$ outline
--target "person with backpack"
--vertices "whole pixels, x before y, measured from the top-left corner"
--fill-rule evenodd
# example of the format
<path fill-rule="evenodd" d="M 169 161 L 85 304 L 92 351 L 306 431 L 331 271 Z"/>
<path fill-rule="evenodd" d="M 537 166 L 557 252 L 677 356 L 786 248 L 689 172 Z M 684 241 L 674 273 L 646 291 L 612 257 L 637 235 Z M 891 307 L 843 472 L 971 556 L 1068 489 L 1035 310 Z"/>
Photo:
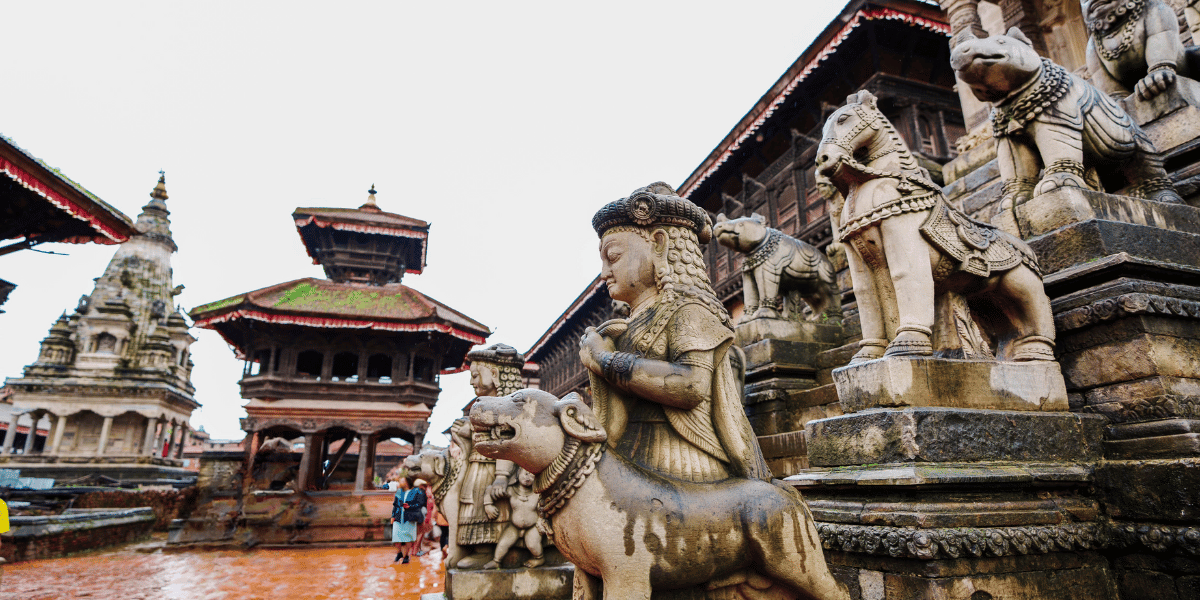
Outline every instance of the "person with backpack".
<path fill-rule="evenodd" d="M 401 479 L 393 501 L 393 507 L 391 519 L 392 533 L 392 540 L 397 550 L 394 562 L 409 563 L 411 555 L 418 542 L 417 529 L 419 524 L 425 522 L 427 500 L 424 492 L 409 479 Z"/>

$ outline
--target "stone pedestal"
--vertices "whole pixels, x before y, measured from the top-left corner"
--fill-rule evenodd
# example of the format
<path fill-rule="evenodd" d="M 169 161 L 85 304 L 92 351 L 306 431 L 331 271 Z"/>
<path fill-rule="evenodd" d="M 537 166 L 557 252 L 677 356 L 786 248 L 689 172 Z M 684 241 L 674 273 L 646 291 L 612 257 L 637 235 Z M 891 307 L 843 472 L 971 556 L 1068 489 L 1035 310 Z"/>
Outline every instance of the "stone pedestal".
<path fill-rule="evenodd" d="M 992 410 L 973 408 L 914 406 L 900 409 L 866 408 L 851 414 L 810 422 L 806 427 L 807 455 L 813 467 L 786 479 L 806 496 L 836 576 L 851 586 L 852 597 L 862 599 L 955 598 L 1118 599 L 1107 561 L 1096 550 L 1106 547 L 1112 535 L 1094 498 L 1086 496 L 1096 463 L 1102 459 L 1105 419 L 1098 416 L 1041 410 Z M 948 375 L 962 361 L 894 359 L 876 361 L 837 371 L 839 395 L 846 377 L 875 376 L 893 369 Z M 883 393 L 897 380 L 892 376 L 856 388 L 879 387 Z M 996 401 L 987 401 L 982 390 L 975 400 L 985 405 L 1005 401 L 1001 393 Z M 921 402 L 956 401 L 947 394 L 927 398 Z M 926 393 L 938 393 L 926 381 Z M 980 370 L 982 365 L 968 364 L 966 368 Z"/>
<path fill-rule="evenodd" d="M 804 426 L 808 421 L 840 414 L 835 389 L 819 381 L 823 363 L 822 357 L 842 343 L 843 329 L 840 323 L 802 322 L 765 319 L 755 319 L 737 326 L 737 335 L 746 357 L 745 409 L 773 474 L 780 478 L 809 466 L 805 457 Z"/>
<path fill-rule="evenodd" d="M 981 360 L 923 358 L 884 358 L 834 370 L 833 375 L 843 412 L 851 413 L 871 408 L 934 406 L 979 409 L 1049 411 L 1065 411 L 1068 407 L 1067 396 L 1060 368 L 1057 362 L 1005 362 Z"/>
<path fill-rule="evenodd" d="M 1200 137 L 1200 82 L 1180 76 L 1167 90 L 1149 101 L 1138 100 L 1135 93 L 1122 100 L 1123 106 L 1130 115 L 1145 131 L 1160 152 L 1167 152 L 1185 143 Z"/>
<path fill-rule="evenodd" d="M 572 593 L 574 565 L 567 564 L 549 567 L 479 570 L 467 570 L 449 569 L 446 574 L 445 593 L 446 600 L 570 600 Z"/>

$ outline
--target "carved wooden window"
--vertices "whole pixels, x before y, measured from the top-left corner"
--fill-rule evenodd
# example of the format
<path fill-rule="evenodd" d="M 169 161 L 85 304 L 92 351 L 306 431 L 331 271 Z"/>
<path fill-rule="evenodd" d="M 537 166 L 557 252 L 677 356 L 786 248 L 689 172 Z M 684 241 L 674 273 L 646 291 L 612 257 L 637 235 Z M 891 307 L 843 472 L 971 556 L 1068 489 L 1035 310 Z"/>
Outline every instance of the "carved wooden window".
<path fill-rule="evenodd" d="M 780 208 L 780 214 L 779 218 L 780 222 L 779 229 L 789 235 L 794 235 L 798 229 L 798 205 L 794 202 Z"/>
<path fill-rule="evenodd" d="M 927 116 L 921 115 L 918 119 L 918 126 L 922 152 L 932 155 L 936 155 L 940 154 L 938 149 L 936 132 Z"/>
<path fill-rule="evenodd" d="M 355 353 L 349 352 L 342 352 L 334 355 L 333 359 L 331 376 L 334 381 L 339 381 L 356 382 L 358 379 L 359 356 Z"/>
<path fill-rule="evenodd" d="M 318 378 L 321 376 L 324 359 L 324 355 L 320 352 L 311 350 L 307 350 L 299 353 L 297 357 L 296 368 L 297 375 Z"/>
<path fill-rule="evenodd" d="M 253 358 L 248 366 L 247 375 L 252 376 L 256 376 L 261 375 L 270 361 L 271 349 L 259 350 L 254 353 Z"/>
<path fill-rule="evenodd" d="M 392 358 L 385 354 L 375 354 L 368 357 L 367 368 L 367 379 L 373 381 L 377 380 L 380 383 L 390 383 L 392 379 Z"/>
<path fill-rule="evenodd" d="M 414 378 L 419 381 L 430 382 L 435 381 L 434 364 L 433 359 L 428 357 L 418 355 L 414 357 Z"/>

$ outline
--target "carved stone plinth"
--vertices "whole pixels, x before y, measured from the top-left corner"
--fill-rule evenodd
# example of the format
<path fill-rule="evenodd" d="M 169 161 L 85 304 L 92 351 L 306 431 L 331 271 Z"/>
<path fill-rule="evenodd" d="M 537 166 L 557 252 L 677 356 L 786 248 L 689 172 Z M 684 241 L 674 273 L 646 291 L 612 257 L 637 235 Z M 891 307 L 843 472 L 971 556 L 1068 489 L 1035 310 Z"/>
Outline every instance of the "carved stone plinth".
<path fill-rule="evenodd" d="M 1173 138 L 1183 140 L 1183 135 L 1187 135 L 1187 140 L 1195 138 L 1200 130 L 1200 125 L 1186 118 L 1172 121 L 1177 125 L 1190 125 L 1182 131 L 1169 132 L 1167 127 L 1161 127 L 1153 132 L 1147 125 L 1160 120 L 1181 110 L 1193 120 L 1200 105 L 1200 82 L 1184 77 L 1179 77 L 1167 90 L 1148 101 L 1138 99 L 1135 93 L 1122 100 L 1123 107 L 1138 124 L 1143 126 L 1160 151 L 1165 151 L 1175 147 L 1179 143 L 1171 144 L 1169 138 L 1164 145 L 1156 138 L 1155 133 L 1165 134 Z"/>
<path fill-rule="evenodd" d="M 738 339 L 754 340 L 743 348 L 746 358 L 745 410 L 774 477 L 784 477 L 808 466 L 803 438 L 803 427 L 809 421 L 842 414 L 833 385 L 821 385 L 820 373 L 825 367 L 825 356 L 842 342 L 843 330 L 838 323 L 793 322 L 763 319 L 756 319 L 737 326 Z"/>
<path fill-rule="evenodd" d="M 566 600 L 571 598 L 574 572 L 574 565 L 567 564 L 551 567 L 479 570 L 466 570 L 450 569 L 446 571 L 445 592 L 446 600 Z"/>
<path fill-rule="evenodd" d="M 815 466 L 838 466 L 891 463 L 930 462 L 965 462 L 999 460 L 1046 462 L 1075 461 L 1094 461 L 1100 459 L 1104 420 L 1096 416 L 1061 412 L 1010 411 L 928 407 L 899 409 L 877 409 L 810 422 L 806 426 L 809 463 Z"/>
<path fill-rule="evenodd" d="M 744 348 L 765 340 L 777 340 L 823 344 L 830 346 L 841 344 L 842 330 L 841 324 L 837 321 L 817 322 L 760 318 L 741 322 L 735 328 L 738 345 Z"/>
<path fill-rule="evenodd" d="M 1068 408 L 1067 395 L 1059 365 L 1055 362 L 1003 362 L 997 361 L 927 358 L 883 358 L 834 370 L 833 375 L 843 412 L 852 413 L 872 408 L 887 408 L 924 406 L 1027 411 L 1062 411 Z"/>
<path fill-rule="evenodd" d="M 1029 200 L 1016 208 L 1016 219 L 1022 235 L 1027 238 L 1043 235 L 1072 224 L 1094 220 L 1111 221 L 1150 227 L 1178 232 L 1200 233 L 1200 209 L 1185 205 L 1160 203 L 1127 196 L 1103 193 L 1079 188 L 1061 188 Z"/>

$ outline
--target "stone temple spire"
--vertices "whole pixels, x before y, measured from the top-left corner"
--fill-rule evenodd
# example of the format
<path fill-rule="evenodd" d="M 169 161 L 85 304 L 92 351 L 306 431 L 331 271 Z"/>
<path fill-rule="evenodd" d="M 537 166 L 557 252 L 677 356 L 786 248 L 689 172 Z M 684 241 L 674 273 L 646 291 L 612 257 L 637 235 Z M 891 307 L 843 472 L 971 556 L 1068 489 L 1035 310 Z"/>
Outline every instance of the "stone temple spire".
<path fill-rule="evenodd" d="M 60 316 L 44 339 L 36 362 L 25 367 L 22 378 L 9 378 L 14 408 L 37 416 L 54 415 L 54 431 L 39 464 L 51 464 L 60 477 L 69 462 L 80 473 L 94 472 L 98 465 L 112 461 L 103 473 L 119 478 L 182 477 L 185 473 L 177 454 L 184 440 L 174 441 L 198 405 L 194 400 L 191 374 L 190 346 L 193 341 L 186 318 L 175 308 L 175 297 L 183 288 L 173 286 L 171 259 L 177 248 L 171 233 L 164 173 L 157 183 L 136 222 L 137 233 L 118 247 L 91 294 L 81 298 L 73 314 Z"/>

